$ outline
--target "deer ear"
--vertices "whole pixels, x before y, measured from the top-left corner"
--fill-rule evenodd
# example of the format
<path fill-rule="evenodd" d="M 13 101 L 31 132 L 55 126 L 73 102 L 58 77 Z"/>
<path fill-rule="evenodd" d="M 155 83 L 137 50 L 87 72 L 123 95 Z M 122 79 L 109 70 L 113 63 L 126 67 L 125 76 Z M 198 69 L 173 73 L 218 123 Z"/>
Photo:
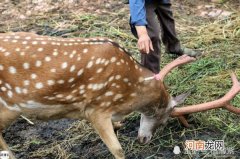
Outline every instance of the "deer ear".
<path fill-rule="evenodd" d="M 176 107 L 174 106 L 182 104 L 185 100 L 191 93 L 190 90 L 189 92 L 181 94 L 175 97 L 172 97 L 171 101 L 172 99 L 171 103 L 171 107 Z"/>

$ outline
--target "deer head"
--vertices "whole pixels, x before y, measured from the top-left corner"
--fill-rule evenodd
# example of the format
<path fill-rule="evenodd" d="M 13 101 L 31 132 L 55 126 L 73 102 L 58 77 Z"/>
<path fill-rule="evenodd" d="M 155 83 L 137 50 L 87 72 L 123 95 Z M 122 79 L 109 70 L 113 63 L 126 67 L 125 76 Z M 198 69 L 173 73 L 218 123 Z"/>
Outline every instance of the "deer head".
<path fill-rule="evenodd" d="M 166 103 L 160 102 L 161 108 L 159 108 L 159 103 L 151 106 L 149 110 L 145 111 L 141 114 L 140 127 L 138 133 L 138 138 L 141 143 L 147 143 L 150 141 L 153 134 L 157 127 L 162 124 L 165 124 L 169 117 L 177 117 L 183 125 L 187 127 L 189 126 L 186 120 L 183 115 L 193 113 L 204 111 L 217 108 L 222 107 L 236 114 L 240 114 L 240 108 L 233 107 L 230 102 L 240 91 L 240 84 L 237 79 L 236 75 L 232 72 L 232 77 L 233 85 L 230 91 L 222 98 L 215 101 L 210 102 L 196 105 L 189 106 L 185 106 L 180 108 L 176 108 L 176 106 L 183 103 L 185 99 L 189 96 L 190 92 L 182 94 L 176 97 L 172 97 L 170 96 Z M 195 60 L 194 58 L 184 55 L 170 63 L 162 69 L 159 74 L 152 76 L 154 77 L 149 77 L 145 79 L 146 81 L 153 80 L 161 80 L 158 82 L 163 82 L 164 78 L 172 69 L 176 67 Z"/>

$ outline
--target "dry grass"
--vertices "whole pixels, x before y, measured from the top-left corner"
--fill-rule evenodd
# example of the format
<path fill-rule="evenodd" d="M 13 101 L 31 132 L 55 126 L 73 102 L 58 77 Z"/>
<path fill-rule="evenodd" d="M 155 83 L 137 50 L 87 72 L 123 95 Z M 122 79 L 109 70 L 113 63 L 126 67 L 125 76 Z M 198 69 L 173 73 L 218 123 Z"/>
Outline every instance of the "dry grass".
<path fill-rule="evenodd" d="M 208 101 L 216 99 L 224 95 L 231 88 L 231 82 L 229 74 L 233 70 L 240 77 L 240 14 L 234 10 L 234 14 L 227 18 L 223 19 L 205 19 L 187 13 L 187 9 L 197 6 L 189 1 L 185 1 L 191 4 L 184 6 L 184 12 L 175 4 L 177 26 L 182 44 L 188 47 L 197 49 L 202 51 L 205 54 L 195 62 L 189 65 L 180 68 L 176 70 L 167 78 L 166 83 L 169 87 L 170 92 L 175 95 L 189 90 L 190 89 L 192 93 L 185 104 L 194 104 Z M 189 121 L 192 127 L 188 129 L 182 127 L 176 119 L 171 119 L 165 127 L 158 129 L 152 141 L 146 145 L 140 145 L 136 140 L 136 134 L 139 117 L 139 114 L 134 114 L 127 118 L 125 122 L 126 126 L 119 131 L 118 136 L 121 143 L 128 158 L 197 158 L 197 155 L 190 154 L 186 155 L 174 156 L 172 152 L 174 146 L 178 145 L 183 148 L 185 140 L 195 139 L 210 140 L 225 140 L 225 146 L 234 148 L 235 152 L 235 156 L 240 156 L 240 121 L 239 117 L 224 110 L 218 109 L 189 116 Z M 112 8 L 116 11 L 113 12 L 108 8 L 103 7 L 105 12 L 93 15 L 82 11 L 80 13 L 76 8 L 70 11 L 58 6 L 56 11 L 53 9 L 42 14 L 33 14 L 23 20 L 11 20 L 0 23 L 0 32 L 11 31 L 33 31 L 43 35 L 70 37 L 86 37 L 103 36 L 111 38 L 119 42 L 133 54 L 136 59 L 140 59 L 136 46 L 136 39 L 130 34 L 128 26 L 128 15 L 125 13 L 129 10 L 123 4 Z M 40 140 L 36 139 L 32 139 L 26 142 L 23 147 L 17 145 L 12 148 L 19 149 L 24 149 L 28 147 L 32 144 L 43 144 L 42 148 L 31 152 L 30 154 L 32 158 L 42 158 L 52 156 L 59 159 L 78 158 L 80 154 L 82 158 L 111 158 L 111 154 L 107 150 L 93 130 L 85 121 L 74 122 L 68 130 L 62 130 L 71 135 L 61 140 L 47 144 Z M 172 59 L 165 54 L 162 55 L 162 66 L 168 63 Z M 240 106 L 240 94 L 233 101 L 233 105 Z M 224 4 L 223 8 L 227 8 L 229 4 Z M 208 158 L 204 154 L 200 158 Z"/>

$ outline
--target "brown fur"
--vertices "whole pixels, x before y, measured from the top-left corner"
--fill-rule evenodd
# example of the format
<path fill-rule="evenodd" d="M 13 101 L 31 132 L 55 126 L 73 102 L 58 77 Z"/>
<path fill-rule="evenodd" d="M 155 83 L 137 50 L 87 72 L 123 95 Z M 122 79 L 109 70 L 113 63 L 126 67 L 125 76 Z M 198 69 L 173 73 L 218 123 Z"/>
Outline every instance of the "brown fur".
<path fill-rule="evenodd" d="M 76 38 L 68 39 L 40 36 L 30 33 L 8 33 L 4 34 L 0 34 L 0 66 L 2 65 L 3 69 L 0 68 L 0 89 L 0 96 L 3 102 L 0 102 L 0 131 L 5 128 L 21 114 L 32 117 L 44 120 L 67 118 L 72 118 L 79 119 L 84 118 L 90 121 L 110 150 L 116 158 L 124 158 L 123 152 L 119 143 L 114 133 L 111 121 L 112 116 L 123 116 L 135 111 L 157 113 L 161 108 L 166 108 L 169 101 L 169 96 L 162 82 L 154 80 L 152 81 L 145 81 L 142 79 L 154 75 L 150 71 L 144 68 L 134 60 L 124 51 L 110 40 L 106 39 L 84 39 Z M 0 140 L 0 147 L 6 150 L 6 146 Z M 21 111 L 9 110 L 15 106 Z M 37 67 L 36 62 L 41 60 L 41 66 Z M 49 80 L 53 80 L 55 84 L 48 84 Z M 82 68 L 83 72 L 77 75 Z M 29 79 L 29 85 L 25 81 Z M 6 103 L 8 107 L 4 106 L 4 102 Z M 63 65 L 66 61 L 67 65 Z M 16 68 L 12 70 L 10 67 Z"/>

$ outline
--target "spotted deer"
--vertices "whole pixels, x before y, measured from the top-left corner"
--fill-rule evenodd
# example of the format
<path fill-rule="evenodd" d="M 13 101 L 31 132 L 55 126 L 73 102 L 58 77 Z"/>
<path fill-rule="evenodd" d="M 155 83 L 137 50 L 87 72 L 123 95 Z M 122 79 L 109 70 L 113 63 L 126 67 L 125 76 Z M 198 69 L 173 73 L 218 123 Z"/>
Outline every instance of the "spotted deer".
<path fill-rule="evenodd" d="M 183 56 L 175 60 L 162 69 L 160 73 L 155 75 L 150 71 L 142 66 L 113 41 L 105 38 L 90 38 L 86 39 L 76 38 L 62 38 L 41 36 L 31 33 L 2 33 L 0 36 L 0 148 L 11 152 L 5 141 L 2 136 L 2 131 L 21 115 L 32 118 L 44 120 L 50 120 L 63 118 L 82 119 L 88 120 L 94 128 L 116 159 L 124 159 L 124 153 L 114 131 L 112 122 L 120 121 L 126 115 L 134 111 L 141 112 L 141 117 L 140 126 L 138 135 L 140 142 L 145 143 L 150 140 L 155 129 L 161 124 L 166 122 L 169 116 L 178 117 L 185 126 L 189 126 L 183 114 L 198 112 L 223 106 L 227 109 L 236 114 L 240 114 L 240 109 L 230 105 L 230 101 L 240 90 L 240 85 L 235 75 L 232 75 L 233 83 L 232 89 L 222 98 L 216 101 L 193 106 L 189 106 L 176 108 L 176 105 L 183 102 L 187 95 L 184 94 L 174 98 L 167 91 L 163 83 L 165 75 L 175 67 L 195 60 L 193 57 Z M 14 158 L 12 153 L 9 154 Z"/>

